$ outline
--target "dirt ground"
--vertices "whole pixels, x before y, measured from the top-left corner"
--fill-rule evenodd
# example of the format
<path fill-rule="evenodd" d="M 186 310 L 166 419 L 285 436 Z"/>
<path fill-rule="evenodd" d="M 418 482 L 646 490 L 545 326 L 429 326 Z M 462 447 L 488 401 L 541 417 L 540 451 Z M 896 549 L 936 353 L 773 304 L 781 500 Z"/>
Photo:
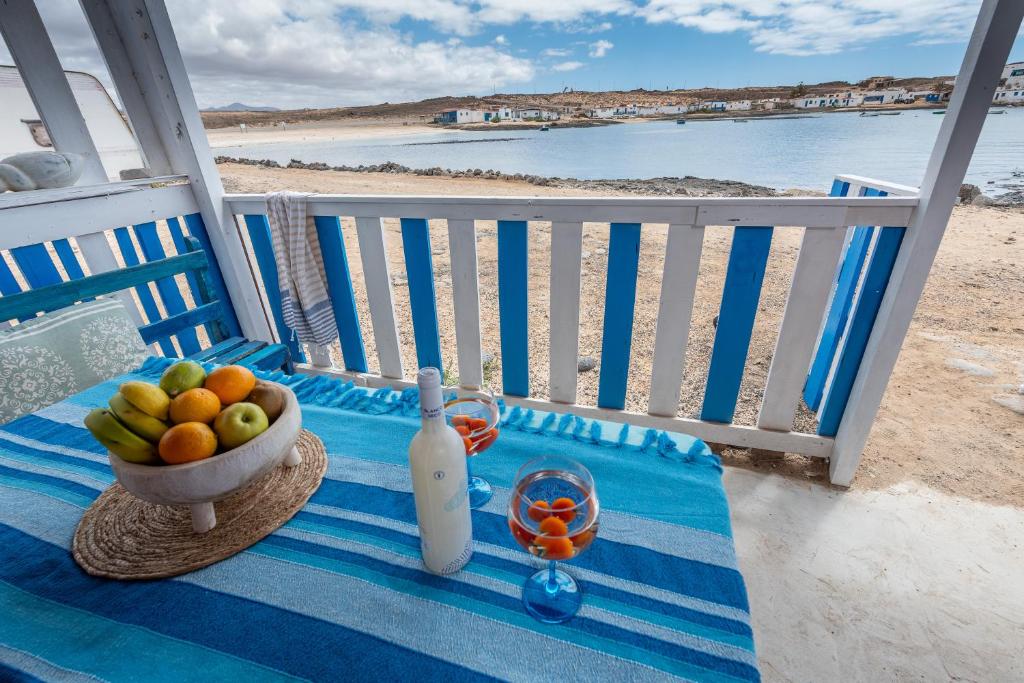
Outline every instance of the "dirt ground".
<path fill-rule="evenodd" d="M 994 503 L 1024 506 L 1024 370 L 1024 209 L 957 207 L 886 394 L 853 486 L 860 489 L 888 489 L 900 482 L 915 480 L 947 493 Z M 581 195 L 587 191 L 540 187 L 512 181 L 263 168 L 225 163 L 220 168 L 229 192 L 262 192 L 281 189 L 360 194 Z M 754 424 L 799 246 L 800 228 L 776 228 L 735 419 L 738 424 Z M 731 238 L 731 228 L 707 227 L 678 414 L 693 417 L 700 409 Z M 667 226 L 644 225 L 626 409 L 646 411 Z M 547 396 L 548 368 L 550 225 L 530 223 L 530 393 Z M 580 354 L 600 357 L 608 235 L 607 225 L 584 224 Z M 491 386 L 499 390 L 501 382 L 497 302 L 496 227 L 494 222 L 477 222 L 483 349 L 496 357 L 484 371 Z M 433 220 L 431 230 L 443 358 L 457 371 L 446 225 Z M 405 368 L 416 367 L 404 263 L 397 220 L 384 222 Z M 824 462 L 797 456 L 755 461 L 746 451 L 726 450 L 727 463 L 768 470 L 807 480 L 826 482 Z M 371 372 L 377 363 L 354 224 L 346 219 L 343 228 Z M 600 365 L 579 375 L 578 403 L 595 404 Z M 802 407 L 793 428 L 812 431 L 814 417 Z"/>

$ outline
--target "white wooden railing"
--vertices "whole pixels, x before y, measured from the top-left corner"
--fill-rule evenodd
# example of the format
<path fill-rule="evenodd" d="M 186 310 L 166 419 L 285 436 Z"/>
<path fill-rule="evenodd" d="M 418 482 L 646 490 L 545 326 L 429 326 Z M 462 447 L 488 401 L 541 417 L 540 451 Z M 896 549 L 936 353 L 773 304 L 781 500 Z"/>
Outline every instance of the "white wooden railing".
<path fill-rule="evenodd" d="M 410 386 L 416 369 L 402 366 L 401 345 L 415 342 L 418 360 L 441 365 L 434 290 L 427 220 L 445 220 L 447 225 L 459 383 L 472 389 L 482 384 L 481 344 L 476 220 L 498 221 L 499 301 L 503 396 L 510 404 L 692 434 L 712 443 L 830 457 L 833 435 L 791 431 L 819 331 L 850 226 L 883 226 L 903 232 L 919 203 L 916 197 L 621 198 L 451 197 L 314 195 L 308 199 L 308 213 L 315 215 L 326 267 L 345 274 L 341 282 L 332 283 L 331 294 L 341 333 L 344 369 L 315 364 L 299 365 L 304 372 L 335 372 L 371 386 Z M 756 426 L 731 424 L 772 233 L 772 226 L 806 226 Z M 710 370 L 700 418 L 678 417 L 681 384 L 705 226 L 743 226 L 735 233 L 727 278 Z M 659 224 L 668 226 L 648 407 L 645 413 L 623 410 L 629 364 L 639 233 Z M 599 397 L 596 405 L 577 404 L 577 370 L 583 223 L 611 225 Z M 530 393 L 527 367 L 525 286 L 515 275 L 528 272 L 526 245 L 532 222 L 551 225 L 549 397 L 543 398 Z M 355 226 L 379 370 L 369 373 L 362 349 L 363 324 L 356 316 L 352 285 L 338 217 L 351 218 Z M 399 338 L 383 218 L 400 218 L 415 340 Z M 247 230 L 253 251 L 252 266 L 271 264 L 263 195 L 226 195 L 228 209 Z M 276 274 L 264 273 L 265 290 L 276 289 Z M 279 338 L 292 336 L 277 316 Z"/>

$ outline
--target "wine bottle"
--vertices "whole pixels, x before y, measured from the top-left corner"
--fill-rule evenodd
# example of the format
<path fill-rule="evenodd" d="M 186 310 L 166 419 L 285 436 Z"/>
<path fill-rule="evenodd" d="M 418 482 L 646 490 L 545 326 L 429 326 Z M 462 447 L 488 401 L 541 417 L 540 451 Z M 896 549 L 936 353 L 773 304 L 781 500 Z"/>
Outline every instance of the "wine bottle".
<path fill-rule="evenodd" d="M 421 409 L 421 429 L 414 437 L 408 449 L 417 520 L 421 543 L 421 551 L 426 568 L 436 574 L 450 574 L 459 570 L 468 562 L 472 552 L 472 534 L 469 502 L 467 493 L 468 475 L 465 446 L 462 438 L 445 420 L 441 387 L 441 377 L 438 368 L 427 367 L 420 370 L 417 377 Z"/>

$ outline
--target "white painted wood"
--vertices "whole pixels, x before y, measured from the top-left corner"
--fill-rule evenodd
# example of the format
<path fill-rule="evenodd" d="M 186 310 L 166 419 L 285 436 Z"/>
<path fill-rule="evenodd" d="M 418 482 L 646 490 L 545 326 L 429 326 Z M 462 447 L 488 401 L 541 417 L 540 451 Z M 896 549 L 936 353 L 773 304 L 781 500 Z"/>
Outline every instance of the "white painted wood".
<path fill-rule="evenodd" d="M 426 218 L 478 220 L 514 220 L 568 222 L 629 222 L 678 224 L 778 226 L 782 225 L 835 227 L 862 224 L 906 225 L 917 203 L 916 197 L 857 198 L 839 197 L 692 198 L 522 197 L 382 196 L 345 195 L 312 195 L 309 200 L 310 210 L 319 215 L 386 217 L 416 216 Z M 225 196 L 235 213 L 252 213 L 264 206 L 263 194 L 233 194 Z"/>
<path fill-rule="evenodd" d="M 151 121 L 170 168 L 156 171 L 182 173 L 188 176 L 236 315 L 244 335 L 251 339 L 274 340 L 273 324 L 261 293 L 262 284 L 254 277 L 234 216 L 224 210 L 223 188 L 203 127 L 166 8 L 161 0 L 132 0 L 128 2 L 107 2 L 84 0 L 88 19 L 97 21 L 96 32 L 110 72 L 119 74 L 119 85 L 126 84 L 132 95 L 124 101 L 132 121 Z M 119 61 L 127 60 L 135 85 L 131 85 L 125 65 Z"/>
<path fill-rule="evenodd" d="M 852 480 L 893 369 L 947 225 L 962 182 L 993 98 L 995 89 L 1024 16 L 1024 3 L 1019 0 L 984 0 L 957 81 L 948 110 L 944 117 L 921 187 L 920 206 L 904 239 L 862 360 L 835 442 L 835 447 L 830 463 L 830 478 L 833 483 L 847 487 Z"/>
<path fill-rule="evenodd" d="M 0 2 L 0 30 L 28 91 L 57 151 L 75 153 L 84 156 L 84 169 L 79 181 L 86 184 L 100 184 L 108 181 L 99 155 L 49 37 L 33 2 Z M 91 273 L 96 274 L 115 269 L 119 266 L 112 250 L 103 234 L 81 235 L 77 242 Z M 40 226 L 46 219 L 47 210 L 32 210 L 30 218 L 19 224 L 16 229 L 23 237 L 27 232 L 33 236 L 27 243 L 44 242 Z M 144 324 L 142 316 L 129 291 L 123 290 L 116 293 L 135 323 L 140 326 Z M 73 225 L 82 217 L 76 214 L 68 225 Z M 110 223 L 102 228 L 116 227 Z"/>
<path fill-rule="evenodd" d="M 379 218 L 356 217 L 357 235 L 376 347 L 382 377 L 403 378 L 404 372 L 400 351 L 399 337 L 395 319 L 390 270 L 387 257 L 384 229 Z"/>
<path fill-rule="evenodd" d="M 215 517 L 205 505 L 225 498 L 256 480 L 291 458 L 301 427 L 301 408 L 292 390 L 284 385 L 279 385 L 285 393 L 285 405 L 283 411 L 269 428 L 246 443 L 210 458 L 176 465 L 157 466 L 128 462 L 113 454 L 107 454 L 110 464 L 119 483 L 136 497 L 160 505 L 191 505 L 194 513 L 198 512 L 200 519 L 193 522 L 197 532 L 213 528 Z"/>
<path fill-rule="evenodd" d="M 133 65 L 110 11 L 107 0 L 79 0 L 98 46 L 103 54 L 108 70 L 139 146 L 139 150 L 147 167 L 154 176 L 170 174 L 172 168 L 140 84 L 136 77 Z"/>
<path fill-rule="evenodd" d="M 674 417 L 677 413 L 696 284 L 701 257 L 704 232 L 704 226 L 673 225 L 669 228 L 657 321 L 648 412 L 653 415 Z"/>
<path fill-rule="evenodd" d="M 915 197 L 919 195 L 919 188 L 914 187 L 862 176 L 846 174 L 836 174 L 835 179 L 851 184 L 848 193 L 849 196 L 860 196 L 860 193 L 854 193 L 854 187 L 861 188 L 868 187 L 887 192 L 891 196 L 908 196 Z"/>
<path fill-rule="evenodd" d="M 742 448 L 754 448 L 801 454 L 814 457 L 827 458 L 831 454 L 833 439 L 826 437 L 796 432 L 783 432 L 729 424 L 707 422 L 686 418 L 660 416 L 573 404 L 556 403 L 549 401 L 514 396 L 500 395 L 507 405 L 557 413 L 571 413 L 583 418 L 604 420 L 617 423 L 625 423 L 642 428 L 650 428 L 688 434 L 712 443 L 720 443 Z M 308 364 L 295 364 L 296 371 L 303 374 L 326 375 L 353 381 L 358 385 L 373 388 L 388 386 L 399 389 L 415 386 L 415 381 L 403 380 L 337 370 L 318 369 Z"/>
<path fill-rule="evenodd" d="M 582 222 L 570 223 L 553 223 L 551 233 L 550 312 L 550 341 L 549 394 L 552 401 L 570 404 L 576 403 L 578 366 L 582 238 Z"/>
<path fill-rule="evenodd" d="M 483 385 L 477 252 L 475 223 L 471 220 L 448 220 L 448 229 L 458 365 L 459 371 L 459 382 L 462 387 L 473 389 L 479 388 Z"/>
<path fill-rule="evenodd" d="M 164 187 L 136 187 L 131 191 L 74 198 L 42 205 L 36 204 L 7 208 L 0 202 L 0 250 L 62 238 L 83 236 L 109 229 L 193 213 L 199 210 L 189 185 L 175 185 Z M 101 272 L 91 262 L 90 269 L 94 272 Z"/>
<path fill-rule="evenodd" d="M 844 243 L 846 229 L 837 228 L 830 230 L 806 230 L 803 237 L 775 349 L 769 371 L 757 425 L 763 429 L 791 431 L 796 411 L 814 346 L 814 330 L 819 327 L 825 311 L 830 282 L 834 281 L 835 272 Z"/>
<path fill-rule="evenodd" d="M 330 346 L 313 343 L 308 343 L 307 348 L 312 364 L 316 367 L 329 369 L 335 367 L 330 353 Z"/>
<path fill-rule="evenodd" d="M 13 208 L 56 203 L 94 197 L 100 197 L 137 191 L 155 185 L 173 185 L 187 182 L 187 176 L 182 175 L 151 178 L 86 185 L 79 185 L 61 188 L 39 190 L 28 192 L 12 192 L 0 194 L 0 211 Z"/>

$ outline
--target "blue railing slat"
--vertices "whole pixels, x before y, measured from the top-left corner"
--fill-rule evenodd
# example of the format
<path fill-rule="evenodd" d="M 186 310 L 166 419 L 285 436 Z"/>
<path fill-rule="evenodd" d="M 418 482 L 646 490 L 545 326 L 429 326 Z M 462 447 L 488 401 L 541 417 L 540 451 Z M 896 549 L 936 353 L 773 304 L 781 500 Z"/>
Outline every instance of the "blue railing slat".
<path fill-rule="evenodd" d="M 734 231 L 721 304 L 700 419 L 730 424 L 733 418 L 751 338 L 773 234 L 772 227 L 736 227 Z"/>
<path fill-rule="evenodd" d="M 440 344 L 432 263 L 432 256 L 427 219 L 402 218 L 400 222 L 409 291 L 409 295 L 417 357 L 419 367 L 436 367 L 443 370 Z"/>
<path fill-rule="evenodd" d="M 201 214 L 195 213 L 183 216 L 190 235 L 198 240 L 206 253 L 209 263 L 208 276 L 216 293 L 216 298 L 223 303 L 224 316 L 221 321 L 228 328 L 229 336 L 242 336 L 241 329 L 234 311 L 232 302 L 221 274 L 219 263 L 210 243 Z"/>
<path fill-rule="evenodd" d="M 163 259 L 167 256 L 162 245 L 154 222 L 148 222 L 134 226 L 135 233 L 147 262 Z M 157 290 L 163 302 L 169 318 L 187 311 L 187 307 L 175 277 L 161 279 L 156 281 Z M 187 356 L 199 351 L 201 347 L 195 330 L 186 328 L 176 333 L 183 355 Z"/>
<path fill-rule="evenodd" d="M 640 223 L 612 223 L 610 229 L 607 273 L 598 399 L 598 406 L 602 408 L 624 409 L 629 366 L 637 281 L 641 227 Z"/>
<path fill-rule="evenodd" d="M 498 221 L 498 287 L 502 382 L 502 393 L 518 396 L 529 396 L 528 333 L 528 230 L 526 221 Z"/>
<path fill-rule="evenodd" d="M 115 238 L 126 266 L 136 266 L 141 263 L 131 239 L 127 228 L 121 227 L 114 230 Z M 150 289 L 147 285 L 135 287 L 135 291 L 150 324 L 158 322 L 161 318 L 160 313 Z M 174 345 L 168 337 L 162 337 L 155 340 L 166 357 L 174 357 L 178 355 Z"/>
<path fill-rule="evenodd" d="M 35 244 L 12 248 L 10 252 L 29 285 L 32 289 L 55 284 L 58 284 L 63 281 L 52 260 L 49 253 L 43 244 Z"/>
<path fill-rule="evenodd" d="M 880 231 L 858 296 L 850 327 L 842 346 L 830 388 L 819 416 L 818 434 L 826 436 L 835 436 L 841 420 L 884 294 L 905 232 L 902 227 L 883 227 Z"/>
<path fill-rule="evenodd" d="M 346 369 L 352 371 L 367 372 L 367 365 L 364 344 L 360 326 L 350 271 L 339 217 L 329 216 L 315 216 L 314 221 L 323 260 L 329 293 L 339 334 L 342 353 Z"/>
<path fill-rule="evenodd" d="M 140 335 L 147 344 L 170 335 L 176 335 L 180 338 L 182 330 L 191 330 L 202 323 L 222 318 L 224 306 L 220 300 L 212 303 L 204 304 L 188 310 L 139 328 Z"/>
<path fill-rule="evenodd" d="M 0 257 L 0 293 L 7 295 L 15 294 L 21 292 L 21 288 L 5 260 Z"/>
<path fill-rule="evenodd" d="M 812 411 L 818 409 L 842 336 L 846 327 L 857 286 L 874 232 L 874 226 L 858 226 L 853 229 L 853 234 L 842 260 L 837 276 L 836 288 L 826 316 L 825 322 L 804 389 L 804 401 Z M 863 196 L 885 196 L 872 188 L 867 188 Z M 849 189 L 849 184 L 845 183 L 838 196 L 845 196 Z M 833 191 L 837 191 L 834 184 Z"/>
<path fill-rule="evenodd" d="M 258 265 L 279 337 L 289 349 L 294 361 L 305 362 L 305 355 L 292 329 L 285 323 L 282 310 L 280 286 L 272 244 L 269 224 L 266 216 L 261 214 L 244 215 L 244 220 Z"/>
<path fill-rule="evenodd" d="M 52 242 L 55 250 L 70 280 L 79 279 L 84 278 L 84 272 L 78 259 L 70 243 L 67 239 L 59 239 Z"/>

